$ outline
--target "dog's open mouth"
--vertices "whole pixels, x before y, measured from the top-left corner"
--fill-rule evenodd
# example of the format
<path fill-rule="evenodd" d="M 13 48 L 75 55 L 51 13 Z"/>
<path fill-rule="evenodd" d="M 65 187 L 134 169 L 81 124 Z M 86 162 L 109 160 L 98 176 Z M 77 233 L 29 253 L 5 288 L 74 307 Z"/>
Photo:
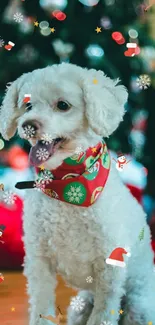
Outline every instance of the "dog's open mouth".
<path fill-rule="evenodd" d="M 57 139 L 53 139 L 52 142 L 47 144 L 43 141 L 41 140 L 37 141 L 36 145 L 31 148 L 29 155 L 30 164 L 35 165 L 33 166 L 38 166 L 42 164 L 48 160 L 62 144 L 65 140 L 64 138 L 55 138 Z"/>

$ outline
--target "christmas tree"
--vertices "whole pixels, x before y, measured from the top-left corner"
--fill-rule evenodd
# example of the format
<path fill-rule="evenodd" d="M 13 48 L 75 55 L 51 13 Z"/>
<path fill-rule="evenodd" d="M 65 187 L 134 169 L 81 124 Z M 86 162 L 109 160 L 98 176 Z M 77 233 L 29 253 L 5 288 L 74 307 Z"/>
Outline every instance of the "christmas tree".
<path fill-rule="evenodd" d="M 111 78 L 119 78 L 129 91 L 129 100 L 126 106 L 126 114 L 118 130 L 107 140 L 109 148 L 117 152 L 130 153 L 148 169 L 148 192 L 155 197 L 154 175 L 155 153 L 153 140 L 155 115 L 154 105 L 155 93 L 155 50 L 154 46 L 155 36 L 155 6 L 151 0 L 146 3 L 136 0 L 47 0 L 34 1 L 24 0 L 1 0 L 0 7 L 0 33 L 0 92 L 1 102 L 4 95 L 7 83 L 13 81 L 22 74 L 33 70 L 64 61 L 69 62 L 85 67 L 102 70 Z M 25 150 L 29 150 L 29 143 L 16 137 L 3 144 L 5 149 L 12 146 L 15 142 L 19 143 Z M 126 56 L 130 51 L 127 47 L 127 43 L 136 43 L 136 52 L 131 56 Z M 11 49 L 6 48 L 9 44 Z"/>

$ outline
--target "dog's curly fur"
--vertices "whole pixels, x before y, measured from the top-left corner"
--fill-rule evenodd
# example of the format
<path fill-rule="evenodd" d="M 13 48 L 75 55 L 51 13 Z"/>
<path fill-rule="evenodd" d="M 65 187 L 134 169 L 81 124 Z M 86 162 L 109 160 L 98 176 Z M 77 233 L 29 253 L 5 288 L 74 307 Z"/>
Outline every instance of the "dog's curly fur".
<path fill-rule="evenodd" d="M 56 274 L 60 273 L 68 284 L 81 290 L 78 294 L 84 298 L 86 305 L 85 309 L 78 313 L 69 308 L 68 313 L 68 325 L 99 325 L 104 321 L 109 321 L 114 325 L 118 324 L 120 306 L 122 298 L 125 294 L 126 310 L 123 321 L 124 325 L 135 324 L 146 325 L 150 320 L 155 325 L 155 276 L 153 264 L 153 253 L 150 246 L 150 231 L 146 221 L 146 217 L 141 207 L 122 183 L 113 163 L 112 165 L 106 186 L 95 204 L 87 208 L 72 205 L 53 199 L 35 190 L 27 190 L 24 212 L 24 240 L 26 252 L 25 261 L 25 274 L 28 280 L 28 292 L 30 296 L 30 325 L 42 324 L 43 320 L 38 316 L 42 314 L 46 315 L 48 303 L 54 304 L 55 298 Z M 108 137 L 118 126 L 124 115 L 124 105 L 127 100 L 127 91 L 123 86 L 117 85 L 119 80 L 114 81 L 105 76 L 103 72 L 92 69 L 88 70 L 71 64 L 63 63 L 25 74 L 12 83 L 8 90 L 1 107 L 0 124 L 0 130 L 4 138 L 8 140 L 12 137 L 18 127 L 18 133 L 22 138 L 22 124 L 29 120 L 36 120 L 40 122 L 40 128 L 37 135 L 38 140 L 42 132 L 50 134 L 54 138 L 64 136 L 67 140 L 44 165 L 46 169 L 53 169 L 60 165 L 63 159 L 71 155 L 76 148 L 82 145 L 84 149 L 96 144 L 103 137 Z M 131 251 L 131 258 L 125 257 L 126 268 L 115 267 L 106 264 L 105 260 L 116 247 L 129 247 Z M 71 108 L 66 112 L 61 112 L 55 109 L 58 99 L 66 100 L 71 104 Z M 26 112 L 23 105 L 23 98 L 26 93 L 32 93 L 32 111 Z M 142 228 L 144 228 L 144 238 L 141 242 L 138 237 Z M 86 283 L 86 278 L 91 275 L 94 280 L 92 284 Z M 97 78 L 97 84 L 92 83 Z M 111 314 L 112 309 L 115 313 Z"/>

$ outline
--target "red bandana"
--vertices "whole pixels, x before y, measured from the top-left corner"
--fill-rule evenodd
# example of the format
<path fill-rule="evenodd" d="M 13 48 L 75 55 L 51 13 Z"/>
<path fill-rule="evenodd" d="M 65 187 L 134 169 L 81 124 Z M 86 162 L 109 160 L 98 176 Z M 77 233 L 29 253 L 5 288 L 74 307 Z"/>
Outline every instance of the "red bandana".
<path fill-rule="evenodd" d="M 85 152 L 81 152 L 70 157 L 65 159 L 61 165 L 57 168 L 51 171 L 45 170 L 42 172 L 37 168 L 38 176 L 37 182 L 42 183 L 41 191 L 50 197 L 75 205 L 86 207 L 90 206 L 96 201 L 104 187 L 106 183 L 108 176 L 110 168 L 110 156 L 105 143 L 100 141 L 95 147 L 88 148 Z"/>

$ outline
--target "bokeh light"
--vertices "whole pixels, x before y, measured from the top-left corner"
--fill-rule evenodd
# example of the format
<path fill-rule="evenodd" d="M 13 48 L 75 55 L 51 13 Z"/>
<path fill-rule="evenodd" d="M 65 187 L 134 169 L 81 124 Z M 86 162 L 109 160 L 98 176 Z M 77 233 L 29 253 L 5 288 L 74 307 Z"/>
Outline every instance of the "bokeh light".
<path fill-rule="evenodd" d="M 117 31 L 115 32 L 113 32 L 112 35 L 112 39 L 115 40 L 116 43 L 120 45 L 125 43 L 125 40 L 122 34 L 123 33 L 121 33 Z"/>
<path fill-rule="evenodd" d="M 66 14 L 59 10 L 56 10 L 52 12 L 52 14 L 57 20 L 62 21 L 66 19 Z"/>
<path fill-rule="evenodd" d="M 43 36 L 49 36 L 51 33 L 51 29 L 49 27 L 45 29 L 41 29 L 40 32 Z"/>
<path fill-rule="evenodd" d="M 88 57 L 97 57 L 99 58 L 103 56 L 104 55 L 104 51 L 99 45 L 95 44 L 92 44 L 88 46 L 86 50 L 86 52 L 85 52 Z"/>
<path fill-rule="evenodd" d="M 128 33 L 129 35 L 132 39 L 136 39 L 138 36 L 138 32 L 134 29 L 130 29 Z"/>
<path fill-rule="evenodd" d="M 42 29 L 47 29 L 49 27 L 49 23 L 46 21 L 42 21 L 41 23 L 40 21 L 39 27 Z"/>
<path fill-rule="evenodd" d="M 79 0 L 79 3 L 80 1 L 83 5 L 87 6 L 91 6 L 89 7 L 94 6 L 98 4 L 100 0 Z"/>

